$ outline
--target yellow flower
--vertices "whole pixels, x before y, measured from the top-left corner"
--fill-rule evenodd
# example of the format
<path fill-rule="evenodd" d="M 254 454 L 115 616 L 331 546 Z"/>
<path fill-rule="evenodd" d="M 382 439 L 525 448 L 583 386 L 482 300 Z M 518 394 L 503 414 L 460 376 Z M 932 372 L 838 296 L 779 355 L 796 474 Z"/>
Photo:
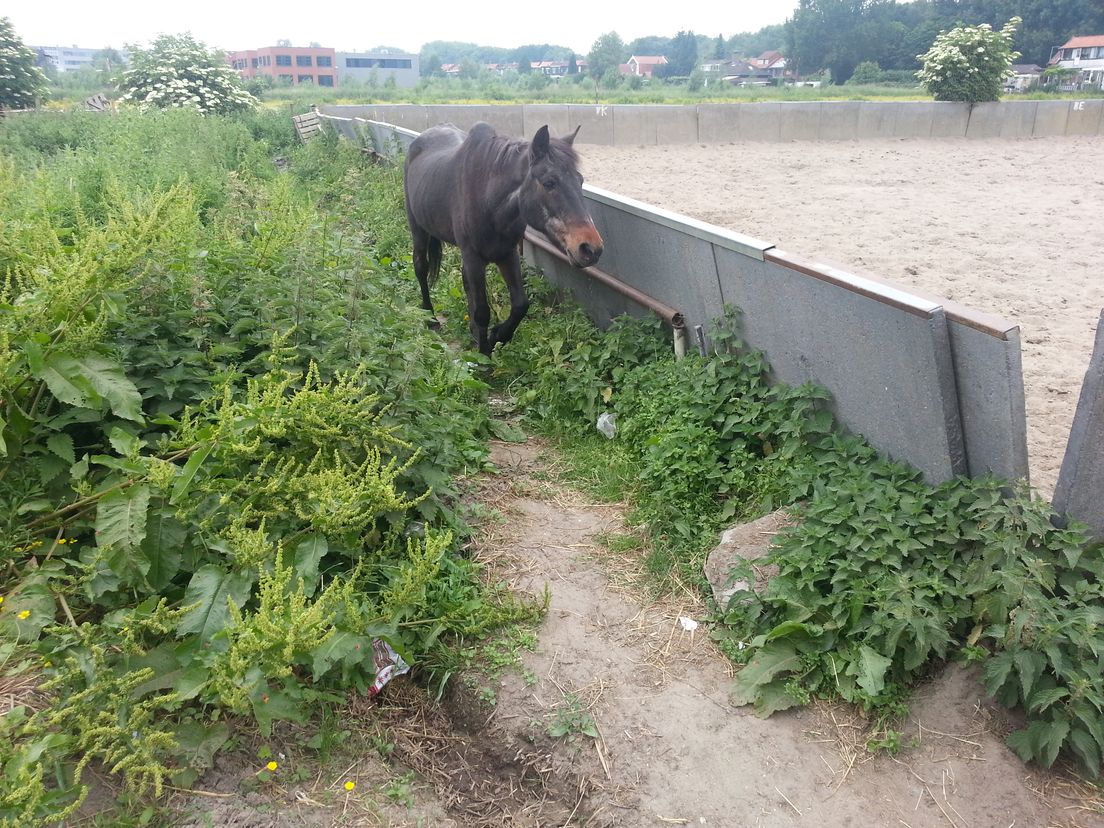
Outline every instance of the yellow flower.
<path fill-rule="evenodd" d="M 18 613 L 18 618 L 21 620 L 26 620 L 30 615 L 30 610 L 23 610 Z"/>
<path fill-rule="evenodd" d="M 67 543 L 68 542 L 65 538 L 61 538 L 57 540 L 58 545 L 63 545 Z"/>
<path fill-rule="evenodd" d="M 266 766 L 267 770 L 271 771 L 275 771 L 278 767 L 278 763 L 275 761 L 269 761 Z"/>
<path fill-rule="evenodd" d="M 4 597 L 2 596 L 0 596 L 0 605 L 2 605 L 4 601 Z"/>
<path fill-rule="evenodd" d="M 350 792 L 354 790 L 356 786 L 356 782 L 349 780 L 344 783 L 345 790 Z"/>

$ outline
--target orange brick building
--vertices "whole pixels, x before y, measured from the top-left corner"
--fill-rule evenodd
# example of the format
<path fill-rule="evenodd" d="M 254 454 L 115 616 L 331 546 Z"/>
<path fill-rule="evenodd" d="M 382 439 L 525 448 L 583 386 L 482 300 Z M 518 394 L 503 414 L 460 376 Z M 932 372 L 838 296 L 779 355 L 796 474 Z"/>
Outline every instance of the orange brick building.
<path fill-rule="evenodd" d="M 294 85 L 307 84 L 329 87 L 337 86 L 336 61 L 335 50 L 331 48 L 311 47 L 272 46 L 254 50 L 227 52 L 227 59 L 231 66 L 247 79 L 266 74 L 277 81 L 289 82 Z"/>

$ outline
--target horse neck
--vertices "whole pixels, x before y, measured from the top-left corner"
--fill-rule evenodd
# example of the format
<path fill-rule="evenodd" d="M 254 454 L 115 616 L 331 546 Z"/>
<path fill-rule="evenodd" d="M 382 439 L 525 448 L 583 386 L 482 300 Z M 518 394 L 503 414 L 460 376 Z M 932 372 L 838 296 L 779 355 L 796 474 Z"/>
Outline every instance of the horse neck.
<path fill-rule="evenodd" d="M 520 191 L 529 173 L 530 165 L 529 142 L 515 139 L 502 138 L 494 140 L 488 149 L 490 166 L 496 170 L 496 180 L 493 191 L 487 192 L 491 200 L 490 208 L 493 213 L 496 227 L 504 228 L 520 221 Z"/>

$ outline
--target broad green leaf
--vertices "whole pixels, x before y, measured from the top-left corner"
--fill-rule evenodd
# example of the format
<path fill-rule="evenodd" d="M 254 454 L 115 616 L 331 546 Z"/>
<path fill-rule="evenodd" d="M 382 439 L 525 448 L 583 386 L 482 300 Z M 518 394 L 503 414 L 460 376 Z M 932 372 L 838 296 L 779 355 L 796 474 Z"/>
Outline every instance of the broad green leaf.
<path fill-rule="evenodd" d="M 527 439 L 525 434 L 522 430 L 507 422 L 500 420 L 492 419 L 489 423 L 490 430 L 495 437 L 502 441 L 512 443 L 524 443 Z"/>
<path fill-rule="evenodd" d="M 874 697 L 881 693 L 885 685 L 885 675 L 892 663 L 892 659 L 883 656 L 868 646 L 864 645 L 859 648 L 859 660 L 855 674 L 858 684 L 870 697 Z"/>
<path fill-rule="evenodd" d="M 199 448 L 190 456 L 176 480 L 173 487 L 169 503 L 175 505 L 185 495 L 199 469 L 214 447 L 214 443 L 207 443 Z"/>
<path fill-rule="evenodd" d="M 1046 767 L 1052 766 L 1070 730 L 1070 722 L 1064 719 L 1047 722 L 1040 740 L 1040 754 L 1035 758 Z"/>
<path fill-rule="evenodd" d="M 48 359 L 48 363 L 57 365 L 59 371 L 73 368 L 79 376 L 83 377 L 100 396 L 108 401 L 111 411 L 117 416 L 137 422 L 144 422 L 144 417 L 141 407 L 141 396 L 133 382 L 126 375 L 122 368 L 117 362 L 97 354 L 90 354 L 79 359 L 68 357 L 59 357 L 55 360 Z"/>
<path fill-rule="evenodd" d="M 177 755 L 182 763 L 190 768 L 200 771 L 205 770 L 212 765 L 214 755 L 229 739 L 231 734 L 229 726 L 223 722 L 212 723 L 206 721 L 202 722 L 187 722 L 180 725 L 175 732 L 175 737 L 178 747 Z"/>
<path fill-rule="evenodd" d="M 225 628 L 229 619 L 228 601 L 233 601 L 239 609 L 249 597 L 253 580 L 242 573 L 229 572 L 214 564 L 208 564 L 197 570 L 193 575 L 186 589 L 183 601 L 184 606 L 196 605 L 181 618 L 176 631 L 181 635 L 198 634 L 202 640 L 206 641 Z"/>
<path fill-rule="evenodd" d="M 1101 752 L 1094 738 L 1085 730 L 1078 727 L 1073 727 L 1069 735 L 1070 747 L 1073 753 L 1077 755 L 1086 771 L 1094 778 L 1100 775 Z"/>
<path fill-rule="evenodd" d="M 303 580 L 307 594 L 312 595 L 316 589 L 319 579 L 318 569 L 320 560 L 328 552 L 328 543 L 326 537 L 320 534 L 312 534 L 299 543 L 295 548 L 294 567 L 295 571 Z"/>
<path fill-rule="evenodd" d="M 1018 650 L 1013 652 L 1013 657 L 1021 683 L 1022 691 L 1022 699 L 1028 699 L 1035 682 L 1042 673 L 1046 665 L 1046 657 L 1041 653 L 1031 650 Z"/>
<path fill-rule="evenodd" d="M 1028 711 L 1032 713 L 1038 713 L 1045 710 L 1056 702 L 1069 695 L 1069 689 L 1061 687 L 1055 687 L 1050 689 L 1036 690 L 1032 695 L 1027 704 Z"/>
<path fill-rule="evenodd" d="M 987 693 L 994 697 L 1007 680 L 1014 666 L 1013 654 L 1009 651 L 1002 651 L 986 661 L 983 672 L 983 680 Z"/>
<path fill-rule="evenodd" d="M 800 656 L 792 643 L 784 640 L 770 641 L 758 651 L 736 676 L 732 697 L 733 702 L 738 705 L 752 704 L 758 700 L 763 686 L 770 682 L 778 673 L 793 672 L 800 664 Z"/>
<path fill-rule="evenodd" d="M 756 714 L 762 718 L 767 718 L 774 713 L 794 707 L 799 703 L 795 697 L 786 691 L 784 681 L 778 680 L 769 683 L 761 687 L 759 697 L 755 703 Z"/>
<path fill-rule="evenodd" d="M 1040 752 L 1042 742 L 1048 723 L 1041 721 L 1034 721 L 1026 728 L 1009 734 L 1006 740 L 1008 745 L 1013 748 L 1024 762 L 1028 762 L 1037 758 Z"/>
<path fill-rule="evenodd" d="M 337 630 L 331 635 L 319 646 L 312 651 L 312 673 L 316 682 L 337 662 L 347 662 L 350 656 L 354 656 L 357 660 L 373 658 L 372 641 L 370 637 L 358 635 L 342 630 Z"/>
<path fill-rule="evenodd" d="M 102 497 L 97 507 L 95 526 L 97 547 L 105 551 L 105 559 L 112 571 L 127 583 L 133 585 L 146 575 L 151 564 L 139 547 L 146 536 L 148 507 L 150 494 L 147 484 L 139 484 L 111 492 Z"/>
<path fill-rule="evenodd" d="M 63 433 L 56 433 L 47 438 L 47 446 L 52 453 L 58 457 L 66 461 L 71 465 L 76 462 L 73 439 L 69 434 Z"/>
<path fill-rule="evenodd" d="M 127 456 L 137 452 L 140 446 L 140 441 L 138 437 L 126 429 L 116 426 L 111 429 L 108 436 L 109 441 L 118 454 L 122 456 Z"/>
<path fill-rule="evenodd" d="M 146 536 L 140 545 L 150 568 L 146 573 L 147 581 L 154 592 L 162 592 L 169 584 L 179 571 L 183 557 L 182 547 L 187 536 L 187 528 L 175 518 L 172 510 L 163 508 L 153 508 L 148 513 Z"/>

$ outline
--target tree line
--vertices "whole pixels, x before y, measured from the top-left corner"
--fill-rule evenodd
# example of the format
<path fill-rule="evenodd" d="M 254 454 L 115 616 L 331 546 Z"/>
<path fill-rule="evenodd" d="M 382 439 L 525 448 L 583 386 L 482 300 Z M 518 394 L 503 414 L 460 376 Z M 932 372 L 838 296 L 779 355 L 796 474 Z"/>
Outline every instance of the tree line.
<path fill-rule="evenodd" d="M 1074 35 L 1104 34 L 1104 2 L 1097 0 L 894 0 L 799 0 L 787 22 L 725 37 L 681 31 L 672 37 L 653 35 L 626 42 L 614 31 L 599 36 L 586 56 L 590 75 L 599 79 L 614 71 L 632 55 L 665 55 L 669 62 L 663 74 L 673 77 L 689 77 L 703 60 L 756 56 L 773 49 L 786 55 L 790 67 L 805 75 L 828 69 L 834 83 L 846 83 L 861 62 L 876 63 L 882 70 L 919 70 L 918 56 L 927 51 L 940 33 L 958 26 L 988 23 L 997 31 L 1014 15 L 1023 19 L 1014 44 L 1022 62 L 1045 66 L 1053 50 Z M 420 55 L 423 75 L 438 74 L 442 63 L 460 64 L 475 75 L 485 63 L 518 63 L 518 72 L 527 72 L 531 61 L 582 58 L 567 47 L 550 44 L 531 44 L 510 49 L 458 42 L 436 41 L 423 45 Z"/>

